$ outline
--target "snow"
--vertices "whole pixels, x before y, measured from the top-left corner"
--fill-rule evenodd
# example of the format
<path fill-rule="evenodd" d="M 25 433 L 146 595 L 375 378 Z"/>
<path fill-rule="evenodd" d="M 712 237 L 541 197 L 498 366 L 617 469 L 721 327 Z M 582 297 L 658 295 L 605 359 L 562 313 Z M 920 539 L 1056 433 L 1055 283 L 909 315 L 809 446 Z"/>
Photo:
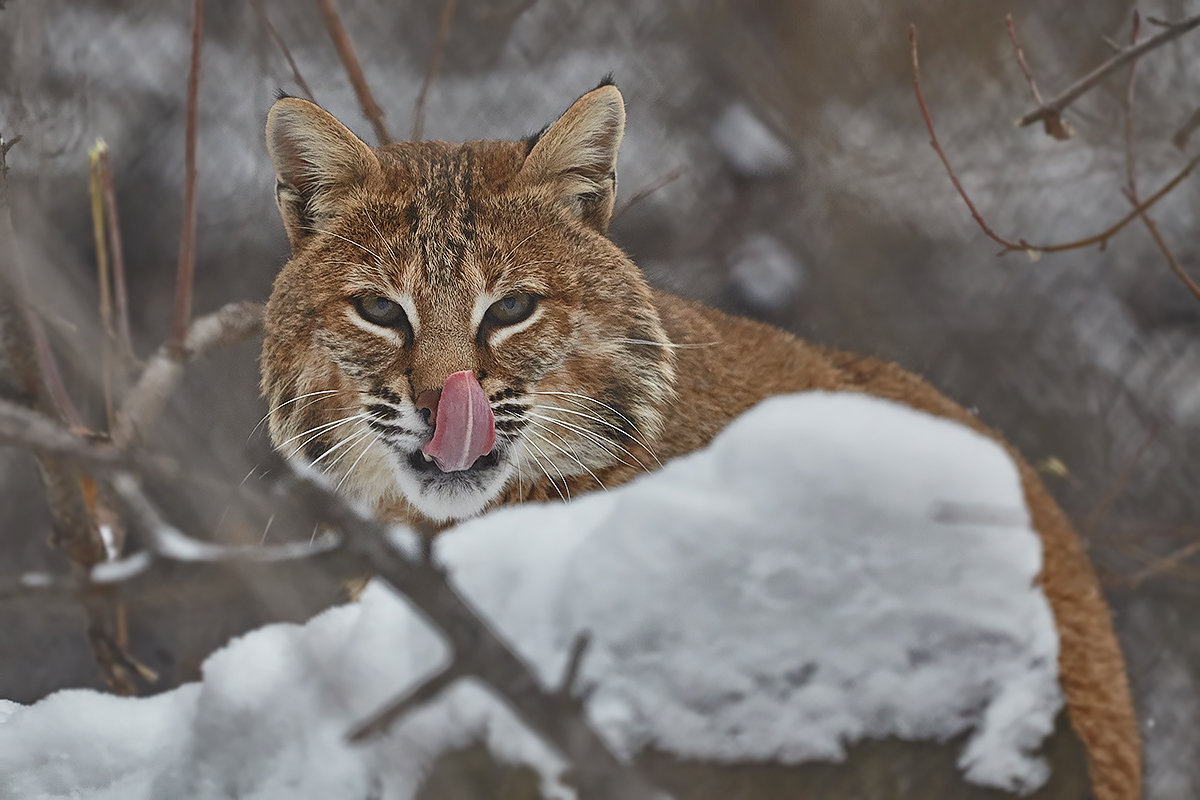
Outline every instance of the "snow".
<path fill-rule="evenodd" d="M 517 506 L 462 525 L 439 539 L 438 554 L 458 587 L 551 686 L 558 682 L 575 635 L 586 629 L 593 639 L 579 679 L 595 687 L 586 711 L 614 749 L 629 756 L 650 745 L 688 757 L 729 761 L 837 760 L 850 742 L 877 737 L 942 740 L 967 733 L 959 763 L 968 781 L 1026 791 L 1044 782 L 1047 767 L 1034 755 L 1062 703 L 1057 680 L 1057 638 L 1048 604 L 1034 583 L 1042 562 L 1014 466 L 998 445 L 960 426 L 866 396 L 815 393 L 771 399 L 735 422 L 707 448 L 627 486 L 561 504 Z M 549 797 L 572 797 L 557 780 L 563 764 L 480 684 L 463 682 L 368 746 L 345 745 L 346 730 L 450 658 L 444 643 L 395 593 L 375 582 L 357 604 L 331 609 L 303 625 L 271 625 L 234 641 L 206 661 L 203 681 L 148 699 L 122 699 L 82 690 L 63 691 L 14 712 L 0 726 L 0 796 L 130 798 L 412 797 L 423 770 L 441 752 L 482 738 L 500 759 L 537 768 Z"/>

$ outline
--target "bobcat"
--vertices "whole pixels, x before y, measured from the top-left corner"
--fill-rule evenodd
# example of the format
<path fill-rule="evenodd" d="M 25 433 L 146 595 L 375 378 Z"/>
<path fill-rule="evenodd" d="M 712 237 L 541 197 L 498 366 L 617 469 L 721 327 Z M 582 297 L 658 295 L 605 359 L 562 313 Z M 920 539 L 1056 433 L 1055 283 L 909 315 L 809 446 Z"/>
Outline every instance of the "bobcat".
<path fill-rule="evenodd" d="M 649 287 L 637 267 L 606 236 L 616 193 L 615 163 L 625 124 L 624 100 L 615 85 L 607 81 L 578 99 L 557 121 L 522 141 L 404 142 L 372 149 L 318 105 L 284 96 L 269 111 L 265 135 L 276 173 L 276 199 L 293 254 L 276 280 L 267 308 L 261 369 L 273 440 L 281 451 L 333 476 L 340 489 L 360 498 L 386 517 L 433 529 L 504 504 L 555 499 L 623 483 L 662 461 L 701 448 L 733 418 L 770 395 L 805 390 L 866 391 L 963 424 L 1009 445 L 918 377 L 892 364 L 816 347 L 773 327 L 721 313 Z M 1095 795 L 1102 800 L 1140 797 L 1139 737 L 1121 655 L 1094 574 L 1073 529 L 1033 470 L 1013 452 L 1044 553 L 1043 583 L 1061 635 L 1060 670 L 1073 726 L 1087 748 Z"/>

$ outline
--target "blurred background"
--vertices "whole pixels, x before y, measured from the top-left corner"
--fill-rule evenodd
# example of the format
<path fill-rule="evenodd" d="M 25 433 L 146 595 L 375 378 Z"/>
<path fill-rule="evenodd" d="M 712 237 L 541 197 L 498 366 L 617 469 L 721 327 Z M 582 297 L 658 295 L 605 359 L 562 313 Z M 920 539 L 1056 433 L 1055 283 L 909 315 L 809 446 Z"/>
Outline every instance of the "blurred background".
<path fill-rule="evenodd" d="M 425 104 L 423 134 L 430 139 L 518 138 L 540 128 L 611 70 L 626 98 L 628 116 L 613 237 L 660 287 L 777 324 L 811 340 L 894 360 L 921 374 L 1008 436 L 1036 465 L 1079 528 L 1099 571 L 1127 657 L 1145 739 L 1149 798 L 1200 797 L 1200 634 L 1193 617 L 1200 600 L 1200 462 L 1200 304 L 1171 271 L 1144 228 L 1131 224 L 1104 247 L 1031 258 L 1005 255 L 977 229 L 934 154 L 913 93 L 907 26 L 919 27 L 923 89 L 946 153 L 982 213 L 1002 236 L 1060 242 L 1096 233 L 1128 212 L 1120 109 L 1127 73 L 1122 69 L 1065 112 L 1076 136 L 1065 142 L 1011 123 L 1035 105 L 1013 56 L 1003 17 L 1010 11 L 1044 94 L 1056 94 L 1127 41 L 1133 10 L 1174 20 L 1200 10 L 1194 3 L 1115 0 L 967 3 L 945 0 L 725 0 L 460 0 Z M 95 351 L 99 328 L 86 151 L 102 136 L 111 148 L 138 354 L 148 356 L 168 334 L 181 215 L 191 3 L 180 0 L 9 0 L 0 3 L 0 134 L 25 138 L 9 155 L 11 201 L 20 254 L 78 404 L 97 423 L 104 418 Z M 316 99 L 369 142 L 375 142 L 314 2 L 208 0 L 199 99 L 196 313 L 236 300 L 264 300 L 287 253 L 261 130 L 276 89 L 304 94 L 265 19 L 276 29 Z M 195 367 L 152 436 L 158 445 L 224 474 L 248 474 L 266 448 L 257 389 L 257 344 L 248 342 Z M 441 2 L 345 0 L 341 15 L 394 137 L 407 139 L 437 45 Z M 8 598 L 0 603 L 0 697 L 28 703 L 59 687 L 104 685 L 82 632 L 82 612 Z M 134 648 L 169 686 L 194 678 L 200 660 L 228 637 L 268 619 L 302 619 L 336 598 L 320 593 L 271 599 L 245 587 L 225 603 L 135 619 Z M 1200 103 L 1200 32 L 1155 51 L 1140 62 L 1134 112 L 1139 183 L 1144 197 L 1172 176 L 1200 146 L 1177 148 L 1170 140 Z M 47 546 L 49 524 L 32 458 L 0 448 L 0 578 L 65 570 L 65 558 Z M 1200 208 L 1200 184 L 1192 178 L 1152 212 L 1179 260 L 1200 280 L 1195 217 Z M 180 525 L 220 540 L 259 540 L 263 523 L 226 518 L 227 503 L 179 496 L 170 507 Z M 276 525 L 271 541 L 310 536 Z"/>

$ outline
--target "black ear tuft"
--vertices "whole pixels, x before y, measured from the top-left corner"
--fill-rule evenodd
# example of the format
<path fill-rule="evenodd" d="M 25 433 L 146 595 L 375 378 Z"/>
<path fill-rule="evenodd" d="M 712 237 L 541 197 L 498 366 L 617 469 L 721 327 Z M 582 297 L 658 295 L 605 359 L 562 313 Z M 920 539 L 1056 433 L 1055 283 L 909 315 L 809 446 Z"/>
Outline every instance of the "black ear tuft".
<path fill-rule="evenodd" d="M 276 102 L 283 99 L 293 97 L 295 96 L 290 94 L 281 88 L 277 87 L 274 93 L 275 99 Z"/>
<path fill-rule="evenodd" d="M 524 137 L 522 141 L 525 145 L 526 153 L 527 156 L 550 127 L 552 123 L 548 123 L 539 130 Z"/>
<path fill-rule="evenodd" d="M 616 84 L 613 73 L 610 71 L 604 76 L 600 82 L 595 88 L 600 88 L 606 86 L 616 86 Z"/>

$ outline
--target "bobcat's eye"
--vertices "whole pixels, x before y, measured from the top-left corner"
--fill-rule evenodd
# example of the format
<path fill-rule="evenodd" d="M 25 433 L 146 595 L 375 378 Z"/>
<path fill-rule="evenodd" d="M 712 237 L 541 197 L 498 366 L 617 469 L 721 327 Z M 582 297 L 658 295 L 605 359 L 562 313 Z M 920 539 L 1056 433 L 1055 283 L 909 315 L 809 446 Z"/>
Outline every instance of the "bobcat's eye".
<path fill-rule="evenodd" d="M 355 308 L 364 319 L 374 324 L 386 327 L 406 327 L 408 323 L 405 313 L 400 305 L 386 297 L 379 295 L 356 296 L 353 300 Z"/>
<path fill-rule="evenodd" d="M 520 322 L 528 318 L 536 308 L 538 299 L 535 295 L 527 293 L 518 293 L 502 298 L 491 305 L 486 312 L 484 318 L 484 323 L 493 327 L 509 326 Z"/>

